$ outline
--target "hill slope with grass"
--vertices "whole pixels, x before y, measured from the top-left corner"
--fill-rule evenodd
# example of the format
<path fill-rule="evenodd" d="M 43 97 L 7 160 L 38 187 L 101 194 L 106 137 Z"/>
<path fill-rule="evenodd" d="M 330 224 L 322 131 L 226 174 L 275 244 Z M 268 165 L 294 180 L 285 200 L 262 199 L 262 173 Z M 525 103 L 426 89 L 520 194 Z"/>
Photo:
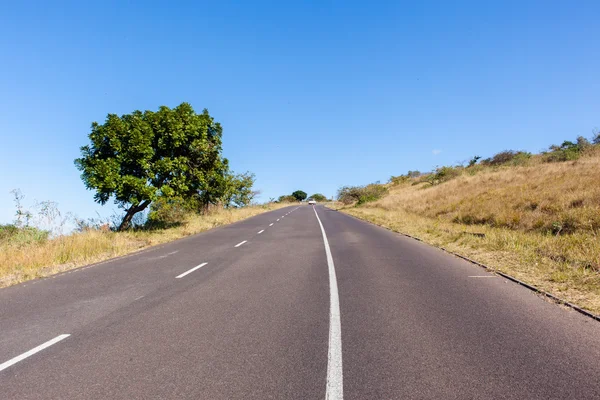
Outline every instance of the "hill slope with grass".
<path fill-rule="evenodd" d="M 551 146 L 547 152 L 535 155 L 523 152 L 505 151 L 480 162 L 477 156 L 466 166 L 446 166 L 426 174 L 412 171 L 405 175 L 395 176 L 386 184 L 340 189 L 339 198 L 342 202 L 338 208 L 347 213 L 399 232 L 418 237 L 426 242 L 474 259 L 596 313 L 600 314 L 600 142 L 597 137 L 593 144 L 582 138 L 575 142 L 565 142 L 560 146 Z"/>

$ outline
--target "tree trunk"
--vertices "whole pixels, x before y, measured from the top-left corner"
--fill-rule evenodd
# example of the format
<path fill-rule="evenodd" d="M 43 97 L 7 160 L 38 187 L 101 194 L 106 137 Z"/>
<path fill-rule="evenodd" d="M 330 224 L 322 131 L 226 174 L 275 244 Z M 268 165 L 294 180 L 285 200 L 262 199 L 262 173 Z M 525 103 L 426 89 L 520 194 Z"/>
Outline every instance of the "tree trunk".
<path fill-rule="evenodd" d="M 118 229 L 118 231 L 122 231 L 128 229 L 130 225 L 134 215 L 139 212 L 144 210 L 151 202 L 150 200 L 146 200 L 136 206 L 131 206 L 127 211 Z"/>

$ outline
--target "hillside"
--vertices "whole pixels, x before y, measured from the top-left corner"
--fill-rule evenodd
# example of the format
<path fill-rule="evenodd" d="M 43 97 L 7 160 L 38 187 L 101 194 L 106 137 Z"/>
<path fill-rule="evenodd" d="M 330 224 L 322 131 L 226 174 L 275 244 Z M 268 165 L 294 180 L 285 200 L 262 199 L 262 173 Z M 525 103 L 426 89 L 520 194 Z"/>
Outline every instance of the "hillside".
<path fill-rule="evenodd" d="M 554 146 L 546 153 L 535 155 L 519 152 L 502 152 L 482 163 L 472 162 L 470 166 L 442 167 L 429 174 L 411 173 L 390 179 L 390 183 L 383 185 L 369 185 L 361 188 L 343 188 L 340 194 L 346 205 L 341 207 L 341 211 L 397 231 L 418 237 L 427 242 L 479 261 L 596 313 L 600 313 L 600 147 L 586 142 L 578 148 L 572 142 L 566 142 L 561 146 Z M 347 197 L 343 196 L 354 189 L 376 193 L 375 186 L 383 195 Z"/>

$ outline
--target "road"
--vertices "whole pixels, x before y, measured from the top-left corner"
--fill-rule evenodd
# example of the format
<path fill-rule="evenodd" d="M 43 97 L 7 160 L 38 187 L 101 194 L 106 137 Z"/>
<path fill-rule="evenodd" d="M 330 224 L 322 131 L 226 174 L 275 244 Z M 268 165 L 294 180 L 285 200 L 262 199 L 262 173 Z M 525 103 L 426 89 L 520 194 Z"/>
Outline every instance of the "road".
<path fill-rule="evenodd" d="M 470 399 L 600 399 L 600 323 L 578 313 L 547 302 L 526 289 L 434 248 L 327 208 L 303 205 L 288 207 L 128 256 L 0 290 L 0 399 L 280 399 Z"/>

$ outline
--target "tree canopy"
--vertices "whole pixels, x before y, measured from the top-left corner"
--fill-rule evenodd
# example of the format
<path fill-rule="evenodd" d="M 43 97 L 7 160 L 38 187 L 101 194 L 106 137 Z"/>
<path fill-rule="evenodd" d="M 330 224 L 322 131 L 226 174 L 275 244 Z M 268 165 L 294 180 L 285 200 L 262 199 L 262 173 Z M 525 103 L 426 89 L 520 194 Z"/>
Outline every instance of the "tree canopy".
<path fill-rule="evenodd" d="M 318 193 L 316 193 L 311 196 L 310 197 L 310 198 L 320 202 L 328 200 L 327 199 L 325 195 Z"/>
<path fill-rule="evenodd" d="M 298 201 L 302 201 L 306 199 L 307 197 L 307 193 L 301 190 L 295 190 L 291 195 Z"/>
<path fill-rule="evenodd" d="M 92 123 L 89 144 L 81 147 L 81 157 L 74 161 L 87 188 L 95 191 L 94 200 L 103 205 L 112 198 L 126 213 L 118 229 L 127 229 L 134 215 L 143 210 L 160 196 L 167 198 L 187 198 L 196 197 L 202 206 L 220 201 L 226 191 L 228 177 L 228 160 L 222 157 L 222 126 L 211 117 L 206 109 L 198 115 L 189 103 L 183 103 L 172 109 L 163 105 L 158 111 L 137 111 L 124 115 L 108 114 L 104 124 Z"/>

